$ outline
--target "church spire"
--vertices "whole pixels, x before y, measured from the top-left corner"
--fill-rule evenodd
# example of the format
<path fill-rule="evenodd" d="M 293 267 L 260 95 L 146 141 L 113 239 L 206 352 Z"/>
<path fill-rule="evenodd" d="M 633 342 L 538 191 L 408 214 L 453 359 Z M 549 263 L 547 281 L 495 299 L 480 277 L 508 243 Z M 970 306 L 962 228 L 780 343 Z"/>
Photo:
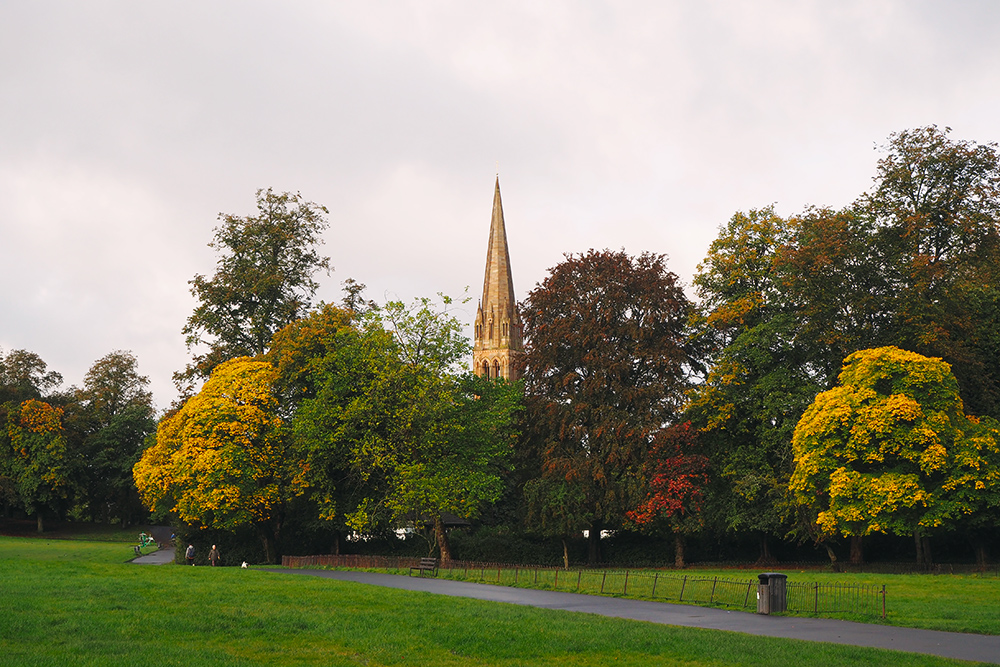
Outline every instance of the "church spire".
<path fill-rule="evenodd" d="M 476 315 L 473 366 L 475 374 L 492 378 L 501 377 L 516 380 L 517 368 L 514 362 L 523 349 L 521 334 L 521 326 L 516 305 L 498 176 L 495 188 L 482 298 Z"/>
<path fill-rule="evenodd" d="M 514 303 L 514 292 L 507 241 L 498 176 L 497 176 L 494 195 L 490 234 L 482 299 L 482 304 L 492 304 L 496 305 L 506 302 Z"/>

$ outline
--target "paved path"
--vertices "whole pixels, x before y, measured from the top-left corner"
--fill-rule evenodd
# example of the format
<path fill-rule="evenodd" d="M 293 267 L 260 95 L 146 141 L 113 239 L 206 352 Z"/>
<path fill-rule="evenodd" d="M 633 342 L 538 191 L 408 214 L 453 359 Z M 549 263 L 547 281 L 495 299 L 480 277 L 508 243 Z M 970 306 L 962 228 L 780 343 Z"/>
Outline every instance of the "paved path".
<path fill-rule="evenodd" d="M 831 619 L 757 615 L 752 613 L 657 602 L 518 588 L 436 579 L 350 571 L 282 569 L 268 572 L 308 575 L 402 589 L 545 608 L 579 612 L 679 626 L 742 632 L 749 634 L 897 650 L 965 660 L 1000 664 L 1000 637 L 865 624 Z"/>
<path fill-rule="evenodd" d="M 160 565 L 173 563 L 175 556 L 175 549 L 171 547 L 157 550 L 146 555 L 135 558 L 130 562 L 137 564 L 143 564 Z"/>

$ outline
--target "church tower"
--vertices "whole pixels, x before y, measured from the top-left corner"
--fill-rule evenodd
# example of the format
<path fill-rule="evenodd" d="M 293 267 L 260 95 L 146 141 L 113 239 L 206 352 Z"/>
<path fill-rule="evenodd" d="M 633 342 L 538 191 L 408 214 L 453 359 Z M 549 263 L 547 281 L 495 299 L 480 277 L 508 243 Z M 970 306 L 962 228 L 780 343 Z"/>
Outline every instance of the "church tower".
<path fill-rule="evenodd" d="M 491 378 L 519 379 L 517 360 L 523 351 L 522 330 L 515 299 L 501 200 L 498 176 L 495 189 L 483 291 L 474 324 L 473 370 L 476 375 Z"/>

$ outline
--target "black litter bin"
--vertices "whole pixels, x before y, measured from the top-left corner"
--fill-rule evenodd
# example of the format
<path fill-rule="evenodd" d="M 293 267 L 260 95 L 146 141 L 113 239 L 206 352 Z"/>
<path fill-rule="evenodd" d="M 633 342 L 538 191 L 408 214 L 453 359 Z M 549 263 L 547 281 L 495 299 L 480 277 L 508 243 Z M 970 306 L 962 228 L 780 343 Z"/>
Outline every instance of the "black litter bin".
<path fill-rule="evenodd" d="M 758 593 L 757 614 L 767 614 L 783 612 L 787 610 L 787 589 L 786 582 L 788 576 L 780 573 L 763 573 L 758 575 Z"/>

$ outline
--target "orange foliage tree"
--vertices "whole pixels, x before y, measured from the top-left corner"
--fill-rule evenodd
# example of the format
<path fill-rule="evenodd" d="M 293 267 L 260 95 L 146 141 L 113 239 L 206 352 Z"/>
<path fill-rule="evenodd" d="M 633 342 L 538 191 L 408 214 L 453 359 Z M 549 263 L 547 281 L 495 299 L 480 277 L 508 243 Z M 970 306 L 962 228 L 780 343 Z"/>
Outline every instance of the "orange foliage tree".
<path fill-rule="evenodd" d="M 275 542 L 281 528 L 284 502 L 302 491 L 302 485 L 288 464 L 282 421 L 278 415 L 278 401 L 273 388 L 278 373 L 270 363 L 241 356 L 219 365 L 198 394 L 189 399 L 179 411 L 160 420 L 155 445 L 147 449 L 132 471 L 144 504 L 157 514 L 175 513 L 180 520 L 190 524 L 232 531 L 244 527 L 253 527 L 262 541 L 267 559 L 272 562 L 275 557 Z"/>

